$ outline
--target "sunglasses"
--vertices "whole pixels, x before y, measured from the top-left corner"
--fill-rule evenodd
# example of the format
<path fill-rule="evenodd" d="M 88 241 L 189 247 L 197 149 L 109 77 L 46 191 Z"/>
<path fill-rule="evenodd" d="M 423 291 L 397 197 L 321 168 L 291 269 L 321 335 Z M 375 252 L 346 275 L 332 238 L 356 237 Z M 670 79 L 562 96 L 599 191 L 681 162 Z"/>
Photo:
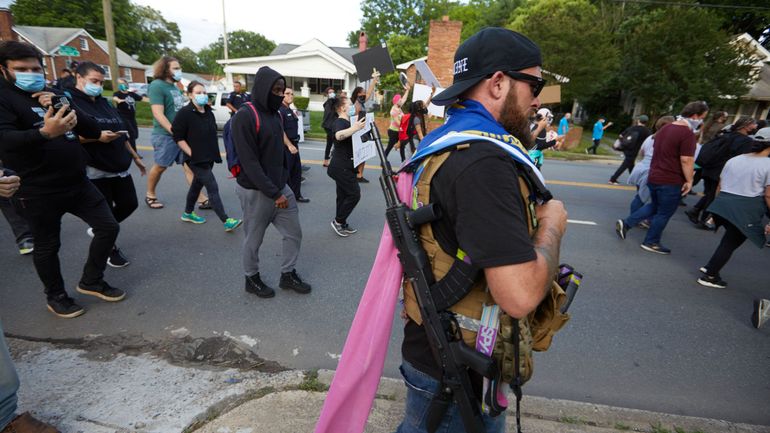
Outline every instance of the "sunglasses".
<path fill-rule="evenodd" d="M 504 71 L 504 73 L 515 80 L 527 82 L 531 89 L 534 97 L 538 97 L 541 92 L 546 84 L 546 80 L 540 77 L 535 76 L 528 74 L 515 71 Z"/>

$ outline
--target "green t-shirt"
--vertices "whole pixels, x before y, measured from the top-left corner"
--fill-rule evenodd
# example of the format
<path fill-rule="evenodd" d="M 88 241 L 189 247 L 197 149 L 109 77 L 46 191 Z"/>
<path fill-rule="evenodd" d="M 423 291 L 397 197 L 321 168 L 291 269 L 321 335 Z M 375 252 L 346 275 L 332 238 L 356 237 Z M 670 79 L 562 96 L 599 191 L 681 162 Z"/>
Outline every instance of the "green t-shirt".
<path fill-rule="evenodd" d="M 184 100 L 182 92 L 173 84 L 161 79 L 155 79 L 150 84 L 148 90 L 149 101 L 151 105 L 164 105 L 164 114 L 169 122 L 173 123 L 176 114 L 184 105 Z M 153 117 L 153 134 L 170 135 Z"/>

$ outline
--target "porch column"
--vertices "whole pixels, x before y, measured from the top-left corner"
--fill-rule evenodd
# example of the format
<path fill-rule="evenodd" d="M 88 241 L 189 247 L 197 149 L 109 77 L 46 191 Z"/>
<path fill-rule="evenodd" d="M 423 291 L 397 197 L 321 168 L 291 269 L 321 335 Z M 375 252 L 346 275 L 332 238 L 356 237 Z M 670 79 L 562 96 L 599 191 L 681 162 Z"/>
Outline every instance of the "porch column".
<path fill-rule="evenodd" d="M 310 97 L 310 87 L 309 89 L 307 78 L 304 78 L 303 80 L 303 84 L 301 88 L 301 96 L 304 97 Z"/>

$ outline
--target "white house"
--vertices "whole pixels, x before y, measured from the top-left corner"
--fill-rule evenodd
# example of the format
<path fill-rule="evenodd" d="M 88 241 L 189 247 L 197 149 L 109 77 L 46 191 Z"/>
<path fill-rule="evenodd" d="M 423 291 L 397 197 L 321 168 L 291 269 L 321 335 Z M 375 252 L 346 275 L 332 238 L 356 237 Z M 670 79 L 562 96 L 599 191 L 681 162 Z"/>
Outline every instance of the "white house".
<path fill-rule="evenodd" d="M 357 86 L 361 85 L 358 80 L 352 56 L 359 52 L 359 48 L 337 47 L 330 47 L 317 39 L 313 39 L 301 45 L 280 44 L 268 56 L 221 60 L 216 61 L 224 66 L 224 70 L 228 77 L 228 82 L 232 82 L 232 74 L 238 74 L 246 76 L 246 88 L 250 90 L 253 85 L 254 76 L 259 68 L 263 66 L 268 66 L 282 74 L 287 79 L 287 86 L 292 88 L 302 96 L 310 98 L 309 110 L 321 111 L 325 99 L 324 90 L 329 87 L 334 87 L 337 91 L 344 90 L 350 91 Z"/>

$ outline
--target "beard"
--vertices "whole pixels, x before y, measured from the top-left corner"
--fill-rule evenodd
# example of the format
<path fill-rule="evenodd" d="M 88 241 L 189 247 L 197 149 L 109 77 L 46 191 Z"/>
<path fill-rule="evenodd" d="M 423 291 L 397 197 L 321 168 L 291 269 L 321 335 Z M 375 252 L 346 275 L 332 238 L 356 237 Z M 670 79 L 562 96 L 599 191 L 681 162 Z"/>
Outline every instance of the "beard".
<path fill-rule="evenodd" d="M 523 114 L 518 105 L 518 101 L 513 86 L 509 91 L 504 102 L 499 121 L 503 128 L 520 141 L 526 148 L 530 148 L 532 142 L 530 128 L 530 122 L 529 109 Z"/>

